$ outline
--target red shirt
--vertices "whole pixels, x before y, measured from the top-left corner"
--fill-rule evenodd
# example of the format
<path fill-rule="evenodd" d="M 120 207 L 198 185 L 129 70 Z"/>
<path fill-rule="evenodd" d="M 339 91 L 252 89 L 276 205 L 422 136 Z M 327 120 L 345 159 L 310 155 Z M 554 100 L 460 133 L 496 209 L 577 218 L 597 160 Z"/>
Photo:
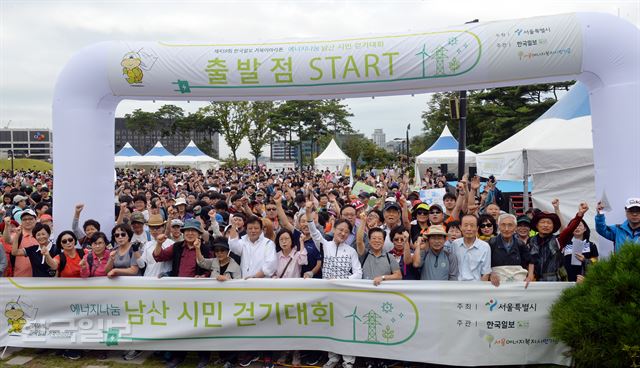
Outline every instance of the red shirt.
<path fill-rule="evenodd" d="M 196 276 L 197 266 L 197 262 L 195 248 L 190 248 L 183 244 L 182 251 L 179 263 L 178 277 L 192 277 Z M 161 253 L 157 257 L 154 253 L 154 259 L 158 262 L 173 261 L 173 245 L 162 249 Z"/>

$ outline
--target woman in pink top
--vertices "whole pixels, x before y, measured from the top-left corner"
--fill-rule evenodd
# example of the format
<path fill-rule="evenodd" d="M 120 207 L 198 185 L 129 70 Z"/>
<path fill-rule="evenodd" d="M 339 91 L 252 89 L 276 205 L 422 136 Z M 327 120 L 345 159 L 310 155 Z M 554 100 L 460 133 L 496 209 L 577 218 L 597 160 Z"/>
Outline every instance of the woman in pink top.
<path fill-rule="evenodd" d="M 106 268 L 109 258 L 110 251 L 106 249 L 108 241 L 106 235 L 102 232 L 95 232 L 88 241 L 91 247 L 91 251 L 87 252 L 80 264 L 81 268 L 81 276 L 82 278 L 107 276 Z"/>
<path fill-rule="evenodd" d="M 273 278 L 301 278 L 301 265 L 307 265 L 307 251 L 303 243 L 299 245 L 293 246 L 293 235 L 288 229 L 281 229 L 276 236 L 275 243 L 277 252 L 276 257 L 278 262 L 278 266 Z M 299 351 L 293 351 L 292 360 L 291 364 L 295 367 L 299 367 L 301 364 Z M 291 352 L 285 351 L 277 361 L 279 365 L 285 364 L 287 361 Z"/>

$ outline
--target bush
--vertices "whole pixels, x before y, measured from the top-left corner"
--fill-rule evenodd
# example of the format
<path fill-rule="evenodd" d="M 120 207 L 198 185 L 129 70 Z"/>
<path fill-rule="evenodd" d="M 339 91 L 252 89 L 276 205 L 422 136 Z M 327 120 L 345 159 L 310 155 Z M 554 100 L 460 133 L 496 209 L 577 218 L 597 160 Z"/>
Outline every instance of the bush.
<path fill-rule="evenodd" d="M 577 367 L 640 367 L 640 358 L 638 354 L 640 347 L 640 246 L 628 242 L 618 253 L 613 255 L 607 260 L 600 261 L 589 268 L 584 283 L 565 290 L 551 309 L 552 335 L 562 341 L 570 347 Z"/>

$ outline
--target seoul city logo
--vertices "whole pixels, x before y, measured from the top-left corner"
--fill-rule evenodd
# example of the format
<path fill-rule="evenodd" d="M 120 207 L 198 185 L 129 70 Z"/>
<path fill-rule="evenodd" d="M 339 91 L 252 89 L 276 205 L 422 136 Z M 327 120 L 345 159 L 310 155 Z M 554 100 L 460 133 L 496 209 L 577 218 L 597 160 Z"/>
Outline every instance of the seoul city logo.
<path fill-rule="evenodd" d="M 486 304 L 485 302 L 485 306 L 488 306 L 490 311 L 493 311 L 494 309 L 498 304 L 498 300 L 496 299 L 490 299 Z"/>

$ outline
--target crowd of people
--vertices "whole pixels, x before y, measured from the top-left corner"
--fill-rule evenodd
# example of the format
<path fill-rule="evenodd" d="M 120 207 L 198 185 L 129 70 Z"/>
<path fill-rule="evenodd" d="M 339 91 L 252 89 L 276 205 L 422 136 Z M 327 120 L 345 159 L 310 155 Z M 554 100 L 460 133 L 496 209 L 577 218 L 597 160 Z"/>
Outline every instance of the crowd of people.
<path fill-rule="evenodd" d="M 51 173 L 37 172 L 0 173 L 2 202 L 0 273 L 7 277 L 61 277 L 74 278 L 139 276 L 153 278 L 169 277 L 212 278 L 219 283 L 234 279 L 279 278 L 365 279 L 377 286 L 393 280 L 434 280 L 487 281 L 498 287 L 504 282 L 523 281 L 526 288 L 531 282 L 558 281 L 581 281 L 589 265 L 598 259 L 598 250 L 584 216 L 590 205 L 581 202 L 573 219 L 562 219 L 559 200 L 553 202 L 555 214 L 532 209 L 519 216 L 507 212 L 499 204 L 500 193 L 493 178 L 483 184 L 478 177 L 464 177 L 454 186 L 449 185 L 443 175 L 430 169 L 423 180 L 430 187 L 447 189 L 442 201 L 430 205 L 423 203 L 409 175 L 398 169 L 371 170 L 357 179 L 376 190 L 354 193 L 349 177 L 327 171 L 271 171 L 260 167 L 211 171 L 145 170 L 125 170 L 117 173 L 114 201 L 114 223 L 104 224 L 83 216 L 84 204 L 76 204 L 71 229 L 57 229 L 52 214 L 51 190 L 54 183 Z M 227 368 L 237 365 L 246 367 L 261 356 L 266 368 L 286 363 L 294 366 L 324 364 L 323 368 L 333 368 L 342 362 L 342 368 L 352 368 L 356 358 L 330 353 L 325 361 L 322 353 L 292 351 L 275 357 L 269 352 L 220 353 L 220 362 Z M 607 225 L 602 204 L 597 203 L 596 230 L 598 234 L 614 242 L 616 250 L 628 242 L 640 243 L 640 198 L 629 198 L 624 209 L 627 219 L 623 224 Z M 184 361 L 186 352 L 164 353 L 168 367 L 176 367 Z M 198 352 L 200 368 L 210 362 L 209 352 Z M 77 349 L 64 352 L 69 359 L 78 359 L 82 353 Z M 388 362 L 366 358 L 367 366 L 384 366 Z M 135 359 L 140 351 L 126 351 L 123 357 L 128 360 Z"/>

